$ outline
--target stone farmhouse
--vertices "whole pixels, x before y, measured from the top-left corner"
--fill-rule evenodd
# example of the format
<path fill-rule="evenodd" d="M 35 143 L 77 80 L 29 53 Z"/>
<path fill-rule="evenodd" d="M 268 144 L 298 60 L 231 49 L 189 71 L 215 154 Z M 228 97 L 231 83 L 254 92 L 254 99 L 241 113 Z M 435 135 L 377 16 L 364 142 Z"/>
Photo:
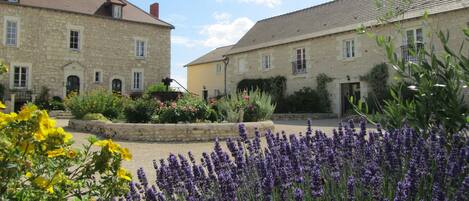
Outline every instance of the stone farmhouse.
<path fill-rule="evenodd" d="M 127 95 L 142 92 L 149 84 L 158 82 L 162 79 L 170 75 L 170 34 L 174 26 L 159 19 L 159 3 L 152 4 L 148 13 L 125 0 L 0 0 L 0 59 L 10 66 L 9 73 L 0 77 L 0 82 L 6 90 L 3 97 L 6 101 L 18 104 L 33 100 L 44 86 L 50 89 L 51 96 L 65 97 L 72 92 L 81 93 L 96 89 L 104 89 Z"/>
<path fill-rule="evenodd" d="M 437 52 L 442 50 L 439 40 L 434 33 L 440 30 L 449 31 L 451 36 L 449 44 L 455 49 L 459 48 L 464 37 L 462 29 L 469 26 L 469 0 L 414 0 L 412 4 L 404 6 L 403 1 L 389 0 L 382 1 L 382 6 L 377 6 L 374 0 L 336 0 L 327 3 L 259 21 L 229 50 L 224 55 L 224 59 L 229 61 L 226 67 L 227 92 L 234 91 L 241 80 L 246 79 L 268 78 L 283 75 L 286 79 L 287 95 L 306 87 L 316 88 L 316 78 L 319 74 L 323 73 L 334 79 L 328 86 L 333 112 L 341 116 L 349 106 L 348 100 L 343 97 L 353 96 L 357 99 L 365 98 L 371 90 L 369 84 L 360 78 L 368 73 L 376 65 L 387 61 L 384 49 L 378 46 L 375 39 L 365 34 L 359 34 L 356 29 L 363 26 L 370 28 L 376 34 L 390 36 L 394 39 L 397 53 L 409 61 L 415 60 L 409 50 L 409 47 L 434 48 Z M 199 93 L 201 85 L 210 86 L 214 85 L 219 86 L 225 83 L 212 84 L 212 80 L 219 82 L 225 79 L 213 79 L 209 73 L 202 73 L 194 69 L 202 67 L 188 65 L 188 80 L 199 80 L 188 83 L 198 83 L 194 92 Z M 397 18 L 391 19 L 391 23 L 385 24 L 380 23 L 377 19 L 390 10 L 403 10 L 405 7 L 405 13 Z M 215 63 L 205 69 L 214 73 L 218 68 Z M 425 13 L 429 14 L 426 21 L 421 21 Z M 398 24 L 402 25 L 400 31 L 395 28 Z M 392 75 L 389 79 L 382 82 L 392 82 Z M 469 49 L 465 46 L 468 53 Z"/>

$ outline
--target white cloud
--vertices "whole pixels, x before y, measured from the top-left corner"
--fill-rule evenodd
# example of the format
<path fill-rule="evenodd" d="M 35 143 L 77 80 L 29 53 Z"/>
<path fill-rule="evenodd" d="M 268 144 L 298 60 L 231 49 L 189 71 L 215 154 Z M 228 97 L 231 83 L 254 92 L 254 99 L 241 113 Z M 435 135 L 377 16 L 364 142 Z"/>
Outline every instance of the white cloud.
<path fill-rule="evenodd" d="M 175 36 L 171 36 L 171 43 L 174 45 L 182 45 L 186 47 L 193 47 L 199 44 L 200 44 L 200 42 L 193 40 L 190 39 L 186 37 L 182 36 L 177 36 L 177 35 Z"/>
<path fill-rule="evenodd" d="M 216 23 L 204 26 L 204 27 L 200 32 L 200 34 L 205 35 L 206 39 L 202 41 L 202 45 L 209 47 L 216 47 L 228 45 L 232 44 L 238 41 L 254 24 L 252 20 L 246 17 L 242 17 L 231 20 L 231 15 L 226 13 L 220 14 L 215 13 L 214 17 L 217 21 Z"/>

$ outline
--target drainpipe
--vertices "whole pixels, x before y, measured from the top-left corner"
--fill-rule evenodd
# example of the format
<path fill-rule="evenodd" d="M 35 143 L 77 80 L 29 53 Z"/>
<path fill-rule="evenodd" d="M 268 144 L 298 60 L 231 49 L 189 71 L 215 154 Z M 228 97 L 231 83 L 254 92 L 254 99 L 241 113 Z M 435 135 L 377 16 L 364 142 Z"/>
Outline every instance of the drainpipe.
<path fill-rule="evenodd" d="M 226 97 L 227 93 L 227 66 L 229 63 L 229 58 L 225 56 L 223 61 L 224 65 L 224 94 Z"/>

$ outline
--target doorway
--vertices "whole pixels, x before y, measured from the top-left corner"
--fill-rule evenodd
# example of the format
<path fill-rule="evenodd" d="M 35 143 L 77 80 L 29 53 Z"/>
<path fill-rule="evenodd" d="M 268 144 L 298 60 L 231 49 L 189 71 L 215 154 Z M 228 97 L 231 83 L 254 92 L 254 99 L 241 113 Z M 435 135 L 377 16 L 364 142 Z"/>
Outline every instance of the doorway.
<path fill-rule="evenodd" d="M 359 101 L 361 98 L 360 83 L 358 82 L 356 83 L 345 83 L 341 85 L 341 116 L 346 116 L 353 113 L 354 107 L 353 109 L 353 105 L 357 105 Z M 349 102 L 351 97 L 353 97 L 353 103 Z"/>
<path fill-rule="evenodd" d="M 122 94 L 122 81 L 119 79 L 113 79 L 111 83 L 111 88 L 112 92 L 118 94 Z"/>
<path fill-rule="evenodd" d="M 80 92 L 80 78 L 78 76 L 72 75 L 67 77 L 66 92 L 66 96 L 68 96 L 72 93 L 76 93 L 79 94 Z"/>

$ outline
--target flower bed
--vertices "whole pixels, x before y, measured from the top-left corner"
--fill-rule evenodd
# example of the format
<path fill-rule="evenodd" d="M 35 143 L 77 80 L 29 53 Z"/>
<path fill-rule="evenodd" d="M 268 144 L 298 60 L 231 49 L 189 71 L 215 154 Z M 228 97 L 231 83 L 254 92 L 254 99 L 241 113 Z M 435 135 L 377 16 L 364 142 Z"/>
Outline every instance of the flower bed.
<path fill-rule="evenodd" d="M 378 127 L 376 132 L 367 133 L 366 124 L 362 122 L 358 132 L 352 122 L 347 125 L 341 126 L 329 137 L 320 131 L 313 133 L 310 124 L 305 135 L 281 135 L 268 132 L 266 135 L 267 147 L 261 145 L 260 133 L 256 133 L 256 139 L 248 140 L 245 127 L 240 126 L 240 137 L 226 140 L 229 151 L 223 150 L 220 142 L 216 140 L 213 151 L 202 154 L 201 164 L 197 162 L 193 155 L 189 152 L 189 159 L 182 155 L 170 155 L 167 160 L 153 161 L 155 169 L 147 172 L 156 172 L 156 181 L 149 182 L 142 168 L 137 171 L 139 182 L 131 182 L 129 194 L 125 197 L 137 200 L 247 200 L 283 201 L 294 200 L 298 201 L 363 200 L 393 200 L 397 201 L 416 200 L 469 200 L 469 139 L 463 135 L 458 135 L 446 142 L 441 130 L 435 129 L 430 138 L 425 139 L 410 128 L 403 128 L 387 134 Z"/>
<path fill-rule="evenodd" d="M 69 121 L 69 127 L 77 131 L 88 132 L 108 138 L 131 141 L 160 142 L 180 142 L 203 141 L 209 141 L 217 139 L 224 139 L 233 138 L 238 135 L 238 123 L 207 123 L 185 124 L 142 124 L 120 123 L 116 123 L 100 121 L 89 121 L 73 119 Z M 250 133 L 254 133 L 256 128 L 261 131 L 270 130 L 274 131 L 274 125 L 272 121 L 265 121 L 263 122 L 254 122 L 245 124 Z M 253 137 L 254 135 L 249 136 Z"/>

